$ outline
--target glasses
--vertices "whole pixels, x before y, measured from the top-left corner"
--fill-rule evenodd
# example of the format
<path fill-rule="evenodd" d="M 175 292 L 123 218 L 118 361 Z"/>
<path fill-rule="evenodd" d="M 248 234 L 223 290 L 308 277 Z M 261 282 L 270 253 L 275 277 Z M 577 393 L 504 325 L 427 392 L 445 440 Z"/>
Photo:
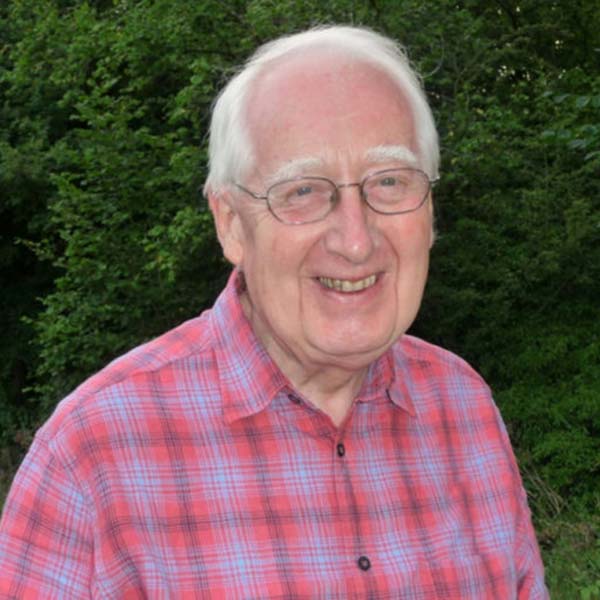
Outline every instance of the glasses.
<path fill-rule="evenodd" d="M 325 177 L 298 177 L 276 183 L 270 186 L 264 195 L 259 195 L 236 183 L 233 185 L 258 200 L 266 200 L 269 209 L 275 218 L 286 224 L 304 224 L 311 223 L 324 219 L 340 200 L 340 188 L 357 187 L 364 202 L 374 211 L 381 214 L 390 215 L 409 213 L 418 210 L 425 202 L 434 183 L 422 170 L 410 168 L 398 168 L 379 171 L 364 178 L 361 182 L 337 184 Z"/>

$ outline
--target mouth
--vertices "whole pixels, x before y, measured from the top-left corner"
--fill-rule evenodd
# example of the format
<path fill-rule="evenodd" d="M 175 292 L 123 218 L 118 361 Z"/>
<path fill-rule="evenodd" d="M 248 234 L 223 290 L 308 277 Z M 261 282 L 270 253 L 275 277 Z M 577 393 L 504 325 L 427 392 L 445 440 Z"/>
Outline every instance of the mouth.
<path fill-rule="evenodd" d="M 325 277 L 319 277 L 317 278 L 320 284 L 329 289 L 344 293 L 350 293 L 362 291 L 373 286 L 377 280 L 377 275 L 374 274 L 359 280 L 354 280 L 340 279 Z"/>

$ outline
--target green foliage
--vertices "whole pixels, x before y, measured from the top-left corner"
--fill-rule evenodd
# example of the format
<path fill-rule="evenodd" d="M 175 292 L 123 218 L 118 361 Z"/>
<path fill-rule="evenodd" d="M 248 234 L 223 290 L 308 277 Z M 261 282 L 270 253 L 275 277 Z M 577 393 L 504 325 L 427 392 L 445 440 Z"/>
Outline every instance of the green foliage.
<path fill-rule="evenodd" d="M 68 391 L 111 358 L 207 307 L 222 286 L 227 270 L 214 236 L 211 220 L 198 191 L 206 171 L 205 141 L 211 102 L 225 79 L 256 45 L 275 36 L 314 25 L 335 22 L 365 24 L 403 41 L 422 74 L 440 129 L 443 161 L 442 178 L 435 192 L 438 239 L 433 250 L 430 283 L 414 332 L 464 355 L 487 377 L 509 427 L 529 490 L 547 564 L 553 598 L 595 598 L 600 587 L 598 535 L 597 511 L 600 486 L 600 327 L 598 316 L 600 289 L 600 15 L 596 2 L 483 2 L 479 0 L 306 0 L 201 0 L 9 0 L 0 5 L 0 463 L 0 487 L 4 485 L 37 424 Z"/>
<path fill-rule="evenodd" d="M 600 122 L 600 103 L 583 102 L 578 91 L 566 95 L 561 89 L 581 86 L 580 68 L 571 73 L 538 73 L 512 83 L 511 103 L 499 104 L 493 88 L 484 95 L 464 87 L 453 99 L 470 107 L 469 136 L 458 139 L 453 146 L 447 187 L 442 186 L 437 199 L 440 236 L 432 260 L 432 278 L 419 325 L 425 334 L 465 354 L 491 381 L 523 461 L 530 460 L 560 494 L 591 495 L 600 488 L 600 446 L 598 434 L 600 407 L 600 328 L 597 317 L 597 299 L 600 293 L 600 183 L 598 179 L 600 139 L 593 123 Z M 589 98 L 595 98 L 599 78 L 586 77 Z"/>
<path fill-rule="evenodd" d="M 192 27 L 211 10 L 205 5 L 193 15 L 183 3 L 117 4 L 100 12 L 85 3 L 66 9 L 50 1 L 44 6 L 16 2 L 11 17 L 34 22 L 32 30 L 11 49 L 15 56 L 11 70 L 4 74 L 13 111 L 28 114 L 13 121 L 26 136 L 6 149 L 5 157 L 27 154 L 44 190 L 44 223 L 29 244 L 40 260 L 49 262 L 55 275 L 53 289 L 44 293 L 42 312 L 30 322 L 35 328 L 38 351 L 33 397 L 47 409 L 99 365 L 142 340 L 152 336 L 209 304 L 225 271 L 206 211 L 196 190 L 202 178 L 203 160 L 199 146 L 221 61 L 210 63 L 205 57 L 219 45 L 219 40 L 199 38 Z M 37 155 L 31 152 L 32 141 L 36 142 Z"/>
<path fill-rule="evenodd" d="M 569 507 L 557 506 L 551 514 L 540 510 L 536 525 L 546 571 L 546 580 L 553 600 L 598 600 L 600 596 L 600 524 L 597 501 L 593 511 L 580 506 L 575 502 Z"/>

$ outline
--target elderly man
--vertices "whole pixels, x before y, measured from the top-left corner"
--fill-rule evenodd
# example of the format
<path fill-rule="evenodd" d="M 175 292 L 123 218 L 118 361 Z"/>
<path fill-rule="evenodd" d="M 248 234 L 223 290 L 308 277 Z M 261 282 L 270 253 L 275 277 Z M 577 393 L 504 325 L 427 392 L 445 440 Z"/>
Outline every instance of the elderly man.
<path fill-rule="evenodd" d="M 542 567 L 522 485 L 506 433 L 485 382 L 465 363 L 450 353 L 404 334 L 416 315 L 424 289 L 433 234 L 432 182 L 437 178 L 438 152 L 434 122 L 418 80 L 400 49 L 390 40 L 363 29 L 332 27 L 297 34 L 263 46 L 228 84 L 215 105 L 211 128 L 210 173 L 205 187 L 225 255 L 235 267 L 225 290 L 210 311 L 117 360 L 67 397 L 38 434 L 7 499 L 0 532 L 0 596 L 14 598 L 283 598 L 518 599 L 546 598 Z"/>

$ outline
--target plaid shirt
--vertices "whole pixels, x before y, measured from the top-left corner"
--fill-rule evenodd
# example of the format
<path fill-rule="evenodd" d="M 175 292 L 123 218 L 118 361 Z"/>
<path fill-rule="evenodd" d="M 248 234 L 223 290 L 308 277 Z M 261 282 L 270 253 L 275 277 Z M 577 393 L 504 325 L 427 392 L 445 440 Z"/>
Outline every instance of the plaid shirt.
<path fill-rule="evenodd" d="M 347 422 L 340 428 L 295 391 L 258 342 L 240 308 L 238 282 L 234 275 L 213 309 L 115 361 L 65 399 L 37 435 L 9 493 L 0 527 L 0 597 L 41 599 L 114 598 L 315 598 L 476 599 L 547 598 L 540 558 L 522 485 L 505 430 L 485 384 L 467 364 L 451 354 L 407 335 L 371 366 Z"/>

